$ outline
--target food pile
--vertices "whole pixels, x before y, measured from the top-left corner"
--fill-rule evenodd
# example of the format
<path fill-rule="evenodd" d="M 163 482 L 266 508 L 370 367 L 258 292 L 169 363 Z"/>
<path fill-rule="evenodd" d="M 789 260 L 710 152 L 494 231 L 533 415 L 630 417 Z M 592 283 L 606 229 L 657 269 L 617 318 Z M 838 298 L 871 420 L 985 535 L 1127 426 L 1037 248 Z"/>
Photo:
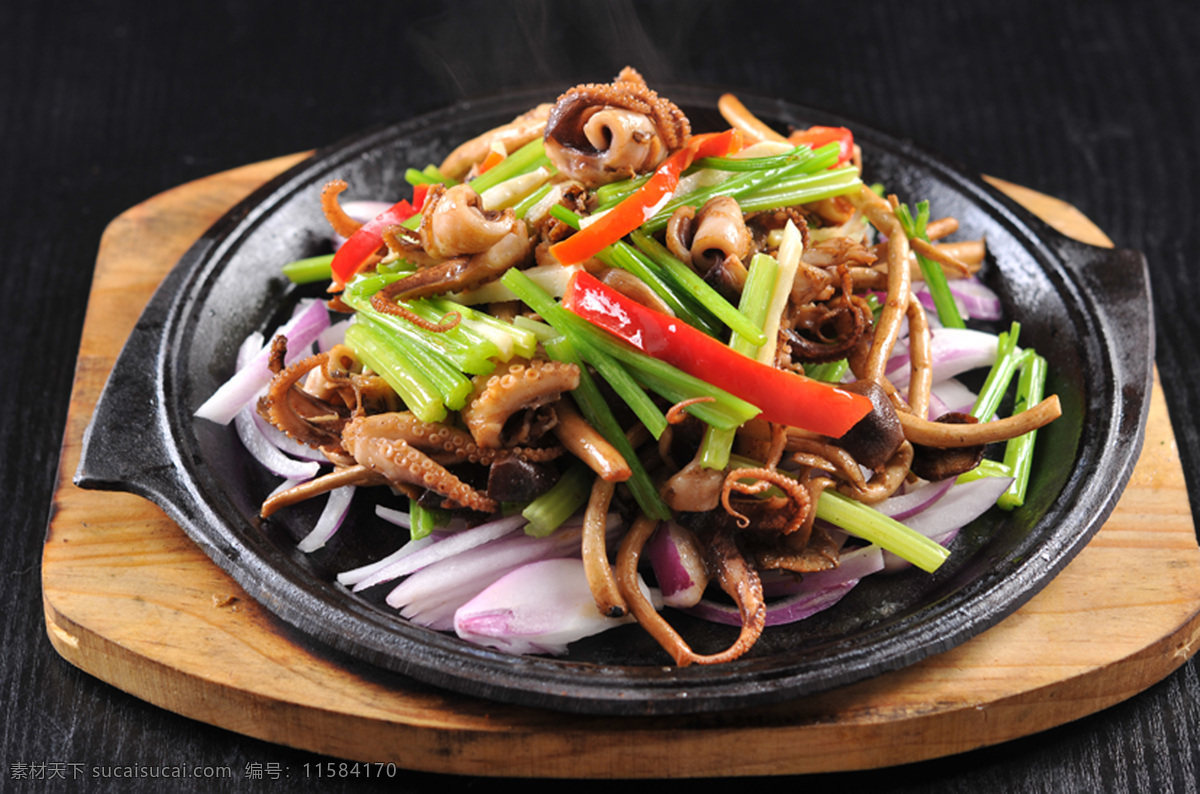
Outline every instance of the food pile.
<path fill-rule="evenodd" d="M 206 420 L 235 424 L 246 448 L 284 481 L 261 505 L 264 519 L 307 499 L 326 499 L 322 516 L 300 547 L 314 552 L 336 535 L 358 489 L 386 488 L 407 497 L 407 511 L 378 507 L 379 517 L 409 529 L 396 554 L 338 577 L 349 588 L 391 587 L 386 601 L 414 622 L 515 653 L 563 653 L 573 640 L 635 620 L 680 664 L 726 662 L 747 653 L 768 625 L 800 620 L 832 605 L 865 577 L 912 565 L 931 572 L 943 563 L 956 531 L 993 506 L 1011 510 L 1023 501 L 1036 431 L 1061 413 L 1056 397 L 1044 397 L 1045 360 L 1018 344 L 1019 325 L 997 335 L 967 325 L 1001 320 L 999 300 L 977 278 L 986 256 L 983 240 L 951 241 L 958 223 L 862 182 L 862 153 L 848 128 L 771 129 L 729 94 L 718 103 L 728 129 L 696 133 L 683 111 L 627 67 L 612 83 L 582 85 L 459 147 L 440 164 L 407 171 L 413 193 L 397 201 L 341 200 L 354 186 L 331 180 L 318 197 L 336 243 L 335 253 L 288 264 L 283 272 L 295 282 L 328 281 L 329 299 L 302 301 L 287 326 L 247 339 L 234 376 L 196 412 Z M 671 608 L 741 628 L 727 649 L 696 652 L 663 615 Z M 959 375 L 987 373 L 972 391 Z"/>

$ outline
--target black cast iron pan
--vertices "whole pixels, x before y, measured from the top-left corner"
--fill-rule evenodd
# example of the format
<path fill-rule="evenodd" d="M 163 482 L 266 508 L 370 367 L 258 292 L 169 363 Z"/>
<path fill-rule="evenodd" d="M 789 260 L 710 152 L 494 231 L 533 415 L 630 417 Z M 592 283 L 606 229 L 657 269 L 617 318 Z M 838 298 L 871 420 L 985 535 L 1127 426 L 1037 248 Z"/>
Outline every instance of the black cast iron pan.
<path fill-rule="evenodd" d="M 1012 513 L 993 510 L 957 537 L 950 560 L 934 576 L 917 571 L 865 581 L 833 609 L 801 623 L 768 629 L 750 654 L 730 664 L 678 669 L 640 628 L 630 625 L 575 644 L 565 658 L 514 657 L 407 623 L 368 591 L 363 598 L 336 584 L 334 574 L 393 551 L 400 540 L 363 507 L 327 548 L 307 556 L 294 548 L 314 522 L 318 505 L 293 507 L 264 522 L 257 515 L 260 502 L 278 484 L 243 451 L 233 429 L 193 418 L 193 412 L 232 372 L 236 349 L 250 331 L 274 328 L 301 293 L 279 274 L 281 264 L 326 250 L 328 233 L 316 196 L 329 178 L 346 179 L 354 197 L 394 198 L 407 194 L 404 169 L 438 161 L 457 144 L 557 94 L 549 90 L 468 103 L 383 128 L 323 150 L 256 191 L 213 226 L 170 272 L 145 310 L 114 368 L 91 420 L 75 482 L 82 487 L 131 491 L 158 503 L 247 592 L 312 641 L 375 666 L 468 695 L 571 712 L 612 715 L 683 714 L 748 707 L 826 690 L 905 666 L 963 642 L 1010 614 L 1049 581 L 1089 540 L 1113 508 L 1138 456 L 1148 406 L 1154 350 L 1148 276 L 1143 256 L 1133 251 L 1094 248 L 1066 239 L 978 179 L 911 144 L 841 118 L 778 100 L 741 97 L 749 108 L 781 129 L 815 123 L 852 126 L 864 153 L 867 180 L 881 182 L 908 202 L 929 198 L 936 214 L 958 217 L 964 238 L 986 236 L 990 252 L 984 278 L 1001 294 L 1008 317 L 1022 322 L 1021 344 L 1036 348 L 1050 362 L 1048 392 L 1059 395 L 1065 415 L 1041 433 L 1027 505 Z M 697 131 L 724 128 L 715 108 L 716 91 L 666 87 L 660 91 L 685 108 Z M 726 648 L 736 630 L 678 616 L 672 619 L 699 652 Z"/>

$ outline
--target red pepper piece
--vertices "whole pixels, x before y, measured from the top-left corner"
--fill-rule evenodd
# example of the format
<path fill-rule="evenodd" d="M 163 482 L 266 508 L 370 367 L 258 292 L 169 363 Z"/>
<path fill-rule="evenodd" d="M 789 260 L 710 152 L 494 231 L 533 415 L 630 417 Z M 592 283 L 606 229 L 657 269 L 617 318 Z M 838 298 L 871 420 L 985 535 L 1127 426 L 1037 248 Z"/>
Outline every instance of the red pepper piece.
<path fill-rule="evenodd" d="M 408 200 L 403 199 L 363 225 L 335 252 L 331 265 L 333 281 L 329 289 L 330 292 L 340 292 L 351 278 L 361 270 L 383 245 L 383 232 L 391 226 L 398 225 L 415 215 L 417 211 Z"/>
<path fill-rule="evenodd" d="M 839 438 L 873 409 L 868 398 L 795 373 L 763 364 L 736 351 L 679 320 L 643 306 L 609 287 L 584 270 L 572 276 L 564 295 L 563 306 L 577 315 L 606 330 L 643 352 L 704 380 L 758 407 L 764 420 Z"/>
<path fill-rule="evenodd" d="M 808 145 L 814 150 L 830 143 L 838 142 L 840 151 L 837 166 L 843 165 L 851 159 L 853 155 L 854 144 L 852 131 L 844 127 L 812 126 L 805 130 L 796 130 L 787 137 L 788 142 L 797 145 Z"/>
<path fill-rule="evenodd" d="M 414 210 L 414 214 L 422 211 L 428 193 L 431 185 L 427 183 L 420 183 L 414 186 L 413 195 L 412 206 Z"/>
<path fill-rule="evenodd" d="M 678 185 L 680 175 L 695 159 L 712 156 L 725 156 L 742 149 L 742 136 L 740 131 L 732 129 L 724 132 L 693 136 L 685 147 L 668 157 L 641 188 L 588 226 L 550 248 L 550 252 L 564 265 L 575 264 L 586 260 L 639 227 L 657 212 L 673 195 Z"/>
<path fill-rule="evenodd" d="M 505 159 L 505 154 L 492 148 L 485 158 L 479 165 L 477 171 L 477 175 L 481 175 L 500 163 Z"/>

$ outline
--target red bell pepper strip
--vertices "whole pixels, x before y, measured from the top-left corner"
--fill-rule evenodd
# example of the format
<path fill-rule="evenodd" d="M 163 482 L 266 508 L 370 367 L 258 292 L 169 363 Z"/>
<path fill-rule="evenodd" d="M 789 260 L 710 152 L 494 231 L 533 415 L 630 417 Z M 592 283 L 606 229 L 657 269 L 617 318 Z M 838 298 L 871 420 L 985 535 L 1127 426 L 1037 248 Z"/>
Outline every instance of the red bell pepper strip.
<path fill-rule="evenodd" d="M 401 224 L 418 212 L 408 200 L 403 199 L 364 224 L 348 238 L 335 253 L 331 265 L 333 282 L 328 291 L 339 292 L 344 289 L 347 282 L 365 266 L 370 259 L 383 245 L 383 232 L 389 227 Z"/>
<path fill-rule="evenodd" d="M 795 373 L 766 365 L 733 350 L 719 341 L 668 315 L 652 310 L 612 289 L 583 270 L 571 277 L 561 305 L 577 315 L 606 330 L 643 352 L 727 391 L 759 408 L 763 419 L 839 438 L 872 410 L 872 403 L 868 398 Z"/>
<path fill-rule="evenodd" d="M 594 222 L 562 241 L 552 246 L 549 250 L 561 264 L 570 265 L 584 261 L 639 227 L 655 214 L 673 195 L 678 185 L 680 175 L 696 159 L 713 156 L 726 156 L 742 149 L 742 135 L 739 130 L 731 129 L 721 133 L 709 133 L 691 137 L 685 147 L 677 151 L 665 160 L 643 186 Z"/>
<path fill-rule="evenodd" d="M 852 131 L 844 127 L 812 126 L 805 130 L 796 130 L 787 137 L 788 142 L 797 145 L 809 145 L 813 150 L 836 141 L 839 145 L 839 157 L 835 167 L 842 165 L 849 161 L 853 156 L 854 144 Z"/>
<path fill-rule="evenodd" d="M 431 186 L 429 183 L 421 183 L 414 185 L 413 192 L 412 206 L 415 213 L 422 211 L 427 195 Z"/>

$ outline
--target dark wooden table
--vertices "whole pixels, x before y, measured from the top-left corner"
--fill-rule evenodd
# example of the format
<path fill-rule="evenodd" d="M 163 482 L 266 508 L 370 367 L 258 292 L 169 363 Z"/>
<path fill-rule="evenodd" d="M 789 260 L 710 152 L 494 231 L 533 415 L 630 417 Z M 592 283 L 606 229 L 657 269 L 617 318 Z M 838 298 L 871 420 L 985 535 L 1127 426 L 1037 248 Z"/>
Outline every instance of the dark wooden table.
<path fill-rule="evenodd" d="M 178 791 L 337 790 L 344 780 L 304 773 L 326 759 L 249 739 L 165 712 L 95 680 L 59 659 L 45 637 L 40 598 L 39 564 L 82 319 L 98 242 L 105 223 L 130 206 L 194 178 L 318 145 L 460 99 L 528 85 L 565 85 L 609 78 L 628 62 L 653 81 L 711 84 L 821 106 L 917 141 L 976 172 L 992 174 L 1066 200 L 1092 218 L 1118 245 L 1141 249 L 1149 260 L 1155 299 L 1159 369 L 1195 511 L 1200 493 L 1200 433 L 1192 416 L 1200 403 L 1197 250 L 1197 142 L 1200 138 L 1200 6 L 1182 2 L 925 2 L 848 4 L 679 2 L 558 4 L 488 2 L 437 4 L 292 2 L 146 3 L 123 0 L 90 5 L 49 0 L 0 6 L 0 107 L 0 222 L 6 247 L 0 271 L 0 322 L 7 335 L 0 486 L 7 514 L 0 566 L 6 603 L 0 637 L 0 791 L 159 791 L 153 781 L 106 778 L 131 766 L 228 769 L 229 778 L 176 780 Z M 1050 732 L 957 757 L 896 768 L 790 782 L 882 791 L 1195 791 L 1200 775 L 1200 684 L 1194 659 L 1166 680 L 1118 706 Z M 403 772 L 388 788 L 406 790 L 489 785 L 485 780 Z M 576 790 L 611 785 L 582 782 Z"/>

